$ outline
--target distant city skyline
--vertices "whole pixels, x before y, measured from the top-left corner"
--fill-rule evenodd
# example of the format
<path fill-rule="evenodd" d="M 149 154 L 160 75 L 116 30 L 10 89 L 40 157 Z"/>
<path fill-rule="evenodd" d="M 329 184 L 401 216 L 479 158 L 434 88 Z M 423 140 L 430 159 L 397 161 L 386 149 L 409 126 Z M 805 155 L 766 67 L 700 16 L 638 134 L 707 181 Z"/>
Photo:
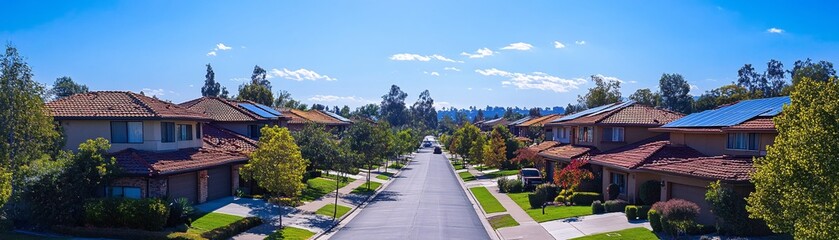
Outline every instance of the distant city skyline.
<path fill-rule="evenodd" d="M 250 2 L 144 1 L 54 2 L 49 3 L 24 1 L 5 3 L 6 13 L 0 17 L 0 40 L 15 45 L 33 68 L 36 80 L 49 86 L 60 76 L 69 76 L 93 90 L 125 90 L 153 95 L 178 103 L 199 97 L 207 62 L 213 65 L 217 79 L 235 96 L 239 85 L 249 80 L 254 64 L 268 70 L 274 93 L 284 90 L 303 103 L 357 107 L 369 103 L 378 103 L 393 83 L 409 94 L 406 103 L 410 106 L 424 89 L 428 89 L 438 108 L 477 106 L 564 107 L 593 86 L 588 76 L 599 75 L 620 83 L 624 99 L 641 87 L 656 90 L 661 73 L 681 73 L 691 85 L 694 96 L 736 80 L 738 68 L 749 62 L 761 73 L 770 59 L 780 60 L 788 70 L 795 61 L 809 58 L 839 63 L 839 31 L 834 30 L 839 20 L 832 15 L 839 3 L 814 1 L 792 2 L 777 1 L 761 2 L 700 1 L 590 2 L 531 1 L 525 2 L 476 1 L 368 2 Z"/>

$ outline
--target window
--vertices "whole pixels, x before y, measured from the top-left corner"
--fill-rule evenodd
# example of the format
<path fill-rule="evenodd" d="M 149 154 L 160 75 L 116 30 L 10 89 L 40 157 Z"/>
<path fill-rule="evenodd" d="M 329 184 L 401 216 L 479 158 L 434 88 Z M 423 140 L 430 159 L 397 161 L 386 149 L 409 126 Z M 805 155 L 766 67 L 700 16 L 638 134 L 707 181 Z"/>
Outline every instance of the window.
<path fill-rule="evenodd" d="M 260 129 L 258 125 L 249 125 L 249 137 L 253 139 L 259 139 L 260 135 Z"/>
<path fill-rule="evenodd" d="M 109 188 L 109 195 L 112 197 L 128 198 L 137 199 L 141 198 L 141 189 L 138 187 L 115 186 L 114 186 Z"/>
<path fill-rule="evenodd" d="M 753 133 L 730 133 L 728 135 L 727 148 L 737 150 L 758 150 L 759 140 L 759 134 Z"/>
<path fill-rule="evenodd" d="M 164 142 L 174 142 L 175 140 L 175 124 L 172 122 L 161 122 L 161 141 Z"/>
<path fill-rule="evenodd" d="M 201 123 L 197 123 L 196 125 L 196 129 L 195 130 L 196 134 L 195 135 L 196 139 L 200 139 L 202 138 L 201 131 L 202 131 L 201 127 Z"/>
<path fill-rule="evenodd" d="M 626 193 L 626 176 L 622 174 L 613 172 L 612 174 L 611 172 L 611 183 L 619 186 L 620 191 L 621 195 Z"/>
<path fill-rule="evenodd" d="M 192 131 L 192 127 L 194 126 L 187 124 L 178 124 L 178 140 L 181 141 L 185 141 L 192 140 L 193 138 Z"/>
<path fill-rule="evenodd" d="M 591 142 L 594 140 L 592 139 L 593 133 L 593 128 L 591 127 L 581 127 L 579 128 L 578 137 L 578 141 L 581 142 Z"/>
<path fill-rule="evenodd" d="M 135 122 L 115 121 L 111 123 L 111 143 L 143 143 L 143 126 L 142 122 Z"/>
<path fill-rule="evenodd" d="M 602 141 L 609 142 L 623 142 L 624 140 L 624 128 L 622 127 L 612 127 L 608 128 L 604 128 Z"/>

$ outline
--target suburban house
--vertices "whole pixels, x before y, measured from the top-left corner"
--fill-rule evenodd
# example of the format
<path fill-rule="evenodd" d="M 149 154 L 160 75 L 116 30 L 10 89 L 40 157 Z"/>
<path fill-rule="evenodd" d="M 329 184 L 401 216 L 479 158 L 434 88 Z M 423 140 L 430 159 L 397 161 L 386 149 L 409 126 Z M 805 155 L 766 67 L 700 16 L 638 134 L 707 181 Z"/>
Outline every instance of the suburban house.
<path fill-rule="evenodd" d="M 508 128 L 514 136 L 519 136 L 518 128 L 517 125 L 524 122 L 529 120 L 533 118 L 530 116 L 526 116 L 517 120 L 507 123 L 507 126 Z"/>
<path fill-rule="evenodd" d="M 205 127 L 213 120 L 205 115 L 174 104 L 131 92 L 111 91 L 100 91 L 73 95 L 46 104 L 58 125 L 63 129 L 66 141 L 65 149 L 72 150 L 86 140 L 100 137 L 109 140 L 112 146 L 109 152 L 122 168 L 122 176 L 111 183 L 104 191 L 105 195 L 132 198 L 154 197 L 174 199 L 184 197 L 195 204 L 232 195 L 238 185 L 238 172 L 236 166 L 247 162 L 248 158 L 245 152 L 256 147 L 255 142 L 219 128 Z"/>
<path fill-rule="evenodd" d="M 506 125 L 508 122 L 505 118 L 501 117 L 499 118 L 482 121 L 476 124 L 480 129 L 480 130 L 485 132 L 492 131 L 493 128 L 498 125 Z"/>
<path fill-rule="evenodd" d="M 323 124 L 329 131 L 335 130 L 339 132 L 344 130 L 354 122 L 337 114 L 328 111 L 314 110 L 305 111 L 294 109 L 282 109 L 282 113 L 286 116 L 290 117 L 287 126 L 290 131 L 298 131 L 303 129 L 306 124 L 311 123 Z"/>
<path fill-rule="evenodd" d="M 535 117 L 530 117 L 523 121 L 519 120 L 518 123 L 510 124 L 511 130 L 516 136 L 530 139 L 534 141 L 538 140 L 532 138 L 540 137 L 546 140 L 553 140 L 548 135 L 552 135 L 552 133 L 546 131 L 546 129 L 542 127 L 545 124 L 555 120 L 562 116 L 558 114 L 550 114 L 545 116 Z M 533 131 L 540 131 L 538 132 L 531 132 Z"/>
<path fill-rule="evenodd" d="M 260 136 L 260 131 L 263 126 L 286 126 L 286 123 L 290 118 L 270 107 L 250 101 L 242 101 L 232 100 L 216 97 L 203 97 L 179 104 L 180 106 L 198 113 L 202 113 L 211 118 L 214 125 L 234 132 L 252 139 L 258 139 Z"/>

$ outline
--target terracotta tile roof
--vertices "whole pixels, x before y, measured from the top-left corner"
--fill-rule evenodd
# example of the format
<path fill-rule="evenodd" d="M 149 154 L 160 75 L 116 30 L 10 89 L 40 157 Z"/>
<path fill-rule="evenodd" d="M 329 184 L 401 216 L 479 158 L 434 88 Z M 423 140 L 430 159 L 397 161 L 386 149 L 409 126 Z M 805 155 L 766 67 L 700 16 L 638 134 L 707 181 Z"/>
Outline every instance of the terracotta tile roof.
<path fill-rule="evenodd" d="M 550 125 L 578 125 L 599 124 L 622 125 L 637 125 L 660 126 L 678 119 L 684 116 L 683 114 L 656 108 L 636 103 L 620 108 L 594 115 L 586 116 L 571 120 L 552 124 Z"/>
<path fill-rule="evenodd" d="M 596 151 L 596 148 L 592 147 L 585 146 L 569 145 L 563 145 L 561 146 L 553 147 L 545 150 L 538 154 L 547 158 L 556 159 L 569 160 L 591 152 Z"/>
<path fill-rule="evenodd" d="M 189 109 L 193 111 L 203 113 L 211 118 L 215 121 L 233 122 L 252 121 L 264 121 L 271 120 L 259 116 L 239 107 L 235 101 L 228 100 L 216 97 L 203 97 L 179 104 L 179 106 Z"/>
<path fill-rule="evenodd" d="M 514 139 L 519 141 L 526 142 L 531 142 L 533 141 L 529 138 L 525 137 L 518 136 L 520 137 L 515 137 Z"/>
<path fill-rule="evenodd" d="M 711 179 L 717 179 L 727 181 L 748 181 L 752 172 L 754 172 L 754 168 L 752 160 L 748 158 L 738 158 L 727 156 L 716 156 L 712 157 L 705 157 L 681 159 L 679 158 L 658 160 L 648 164 L 643 165 L 639 169 L 704 178 Z"/>
<path fill-rule="evenodd" d="M 116 119 L 120 118 L 143 119 L 180 119 L 211 120 L 202 113 L 195 112 L 171 103 L 134 93 L 122 91 L 96 91 L 93 92 L 78 94 L 52 101 L 46 104 L 53 116 L 57 119 Z"/>
<path fill-rule="evenodd" d="M 672 146 L 668 140 L 668 134 L 663 134 L 658 136 L 647 139 L 628 145 L 601 153 L 599 153 L 591 157 L 591 162 L 594 163 L 619 167 L 627 169 L 633 169 L 655 160 L 669 158 L 687 158 L 704 157 L 706 156 L 689 147 L 681 146 Z"/>
<path fill-rule="evenodd" d="M 219 150 L 212 148 L 191 148 L 168 152 L 155 152 L 132 149 L 127 149 L 111 154 L 115 158 L 126 174 L 147 176 L 173 174 L 209 168 L 223 164 L 247 161 L 248 157 L 240 153 Z"/>
<path fill-rule="evenodd" d="M 209 148 L 218 149 L 218 150 L 248 154 L 258 148 L 258 143 L 257 141 L 220 127 L 210 124 L 202 124 L 202 137 L 205 148 Z"/>
<path fill-rule="evenodd" d="M 313 122 L 328 125 L 348 125 L 351 123 L 344 122 L 330 116 L 317 110 L 302 111 L 295 109 L 282 109 L 281 113 L 292 118 L 287 122 L 290 124 L 304 124 L 309 122 Z"/>
<path fill-rule="evenodd" d="M 500 124 L 505 124 L 508 122 L 505 118 L 501 117 L 503 118 L 499 118 L 483 121 L 482 123 L 483 125 L 494 126 Z"/>
<path fill-rule="evenodd" d="M 772 117 L 758 117 L 733 126 L 727 127 L 722 128 L 723 131 L 777 131 Z"/>
<path fill-rule="evenodd" d="M 541 143 L 533 146 L 528 147 L 536 152 L 536 153 L 541 152 L 548 149 L 556 146 L 560 144 L 559 142 L 553 141 L 545 141 Z"/>
<path fill-rule="evenodd" d="M 526 127 L 543 125 L 557 119 L 561 117 L 563 115 L 555 114 L 550 114 L 544 116 L 533 118 L 523 122 L 516 125 L 518 127 Z"/>

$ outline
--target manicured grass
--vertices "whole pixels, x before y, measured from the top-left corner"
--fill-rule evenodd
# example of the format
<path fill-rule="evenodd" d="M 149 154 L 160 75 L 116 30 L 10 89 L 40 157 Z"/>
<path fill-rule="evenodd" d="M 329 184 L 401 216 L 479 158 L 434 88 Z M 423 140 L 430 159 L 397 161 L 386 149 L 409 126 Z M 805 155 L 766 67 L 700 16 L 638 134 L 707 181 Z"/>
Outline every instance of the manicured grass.
<path fill-rule="evenodd" d="M 484 187 L 475 187 L 470 189 L 486 213 L 505 212 L 507 211 L 493 195 Z"/>
<path fill-rule="evenodd" d="M 497 229 L 506 227 L 519 226 L 520 224 L 508 214 L 502 214 L 504 215 L 499 215 L 488 218 L 489 223 L 490 223 L 493 228 L 493 229 Z"/>
<path fill-rule="evenodd" d="M 284 226 L 281 231 L 276 231 L 267 237 L 266 240 L 305 240 L 311 238 L 315 233 L 304 229 L 286 226 Z"/>
<path fill-rule="evenodd" d="M 391 178 L 386 175 L 380 174 L 381 175 L 377 175 L 376 178 L 383 180 L 388 180 Z"/>
<path fill-rule="evenodd" d="M 336 187 L 336 181 L 326 178 L 320 177 L 319 178 L 309 179 L 307 182 L 307 187 L 303 191 L 301 197 L 301 201 L 313 201 L 327 194 L 327 193 L 335 191 Z M 340 182 L 338 188 L 345 186 L 349 183 L 346 182 Z"/>
<path fill-rule="evenodd" d="M 572 238 L 579 240 L 624 240 L 655 240 L 659 239 L 653 232 L 647 229 L 642 227 L 632 228 L 619 231 L 603 233 L 586 236 L 577 238 Z"/>
<path fill-rule="evenodd" d="M 327 216 L 332 217 L 335 212 L 335 204 L 328 204 L 323 207 L 317 210 L 316 213 L 317 214 L 323 215 Z M 337 205 L 337 218 L 341 217 L 351 210 L 351 208 L 349 207 L 344 206 L 340 205 Z"/>
<path fill-rule="evenodd" d="M 542 214 L 542 209 L 540 208 L 531 209 L 528 197 L 528 191 L 523 193 L 508 193 L 507 195 L 520 206 L 523 210 L 537 222 L 542 222 L 560 219 L 580 216 L 591 215 L 591 206 L 548 206 L 545 210 L 545 214 Z"/>
<path fill-rule="evenodd" d="M 464 180 L 462 181 L 469 181 L 476 180 L 476 177 L 475 177 L 470 173 L 468 171 L 466 172 L 461 172 L 457 174 Z"/>
<path fill-rule="evenodd" d="M 498 169 L 496 168 L 485 165 L 480 165 L 482 166 L 478 166 L 474 168 L 479 171 L 485 171 L 487 170 Z"/>
<path fill-rule="evenodd" d="M 509 176 L 518 174 L 519 170 L 512 169 L 514 170 L 502 170 L 490 173 L 483 175 L 485 179 L 486 178 L 492 179 L 504 176 Z"/>
<path fill-rule="evenodd" d="M 324 174 L 320 177 L 325 178 L 336 181 L 340 178 L 343 184 L 344 183 L 348 183 L 352 181 L 353 181 L 353 179 L 348 177 L 335 175 Z"/>
<path fill-rule="evenodd" d="M 196 233 L 200 234 L 217 228 L 226 226 L 230 224 L 239 220 L 243 219 L 243 217 L 226 214 L 212 212 L 204 215 L 193 221 L 189 230 L 187 231 L 190 233 Z"/>
<path fill-rule="evenodd" d="M 388 166 L 388 168 L 395 169 L 400 169 L 404 167 L 404 165 L 400 163 L 392 163 L 392 164 Z"/>
<path fill-rule="evenodd" d="M 55 237 L 47 237 L 31 235 L 24 234 L 13 232 L 0 232 L 0 239 L 5 239 L 26 240 L 68 240 L 71 238 Z"/>
<path fill-rule="evenodd" d="M 370 181 L 370 187 L 368 190 L 368 183 L 366 182 L 364 183 L 360 186 L 352 190 L 351 193 L 358 194 L 371 194 L 382 185 L 381 183 Z"/>
<path fill-rule="evenodd" d="M 459 163 L 454 163 L 454 162 L 452 163 L 454 170 L 459 170 L 464 169 L 463 165 Z"/>

